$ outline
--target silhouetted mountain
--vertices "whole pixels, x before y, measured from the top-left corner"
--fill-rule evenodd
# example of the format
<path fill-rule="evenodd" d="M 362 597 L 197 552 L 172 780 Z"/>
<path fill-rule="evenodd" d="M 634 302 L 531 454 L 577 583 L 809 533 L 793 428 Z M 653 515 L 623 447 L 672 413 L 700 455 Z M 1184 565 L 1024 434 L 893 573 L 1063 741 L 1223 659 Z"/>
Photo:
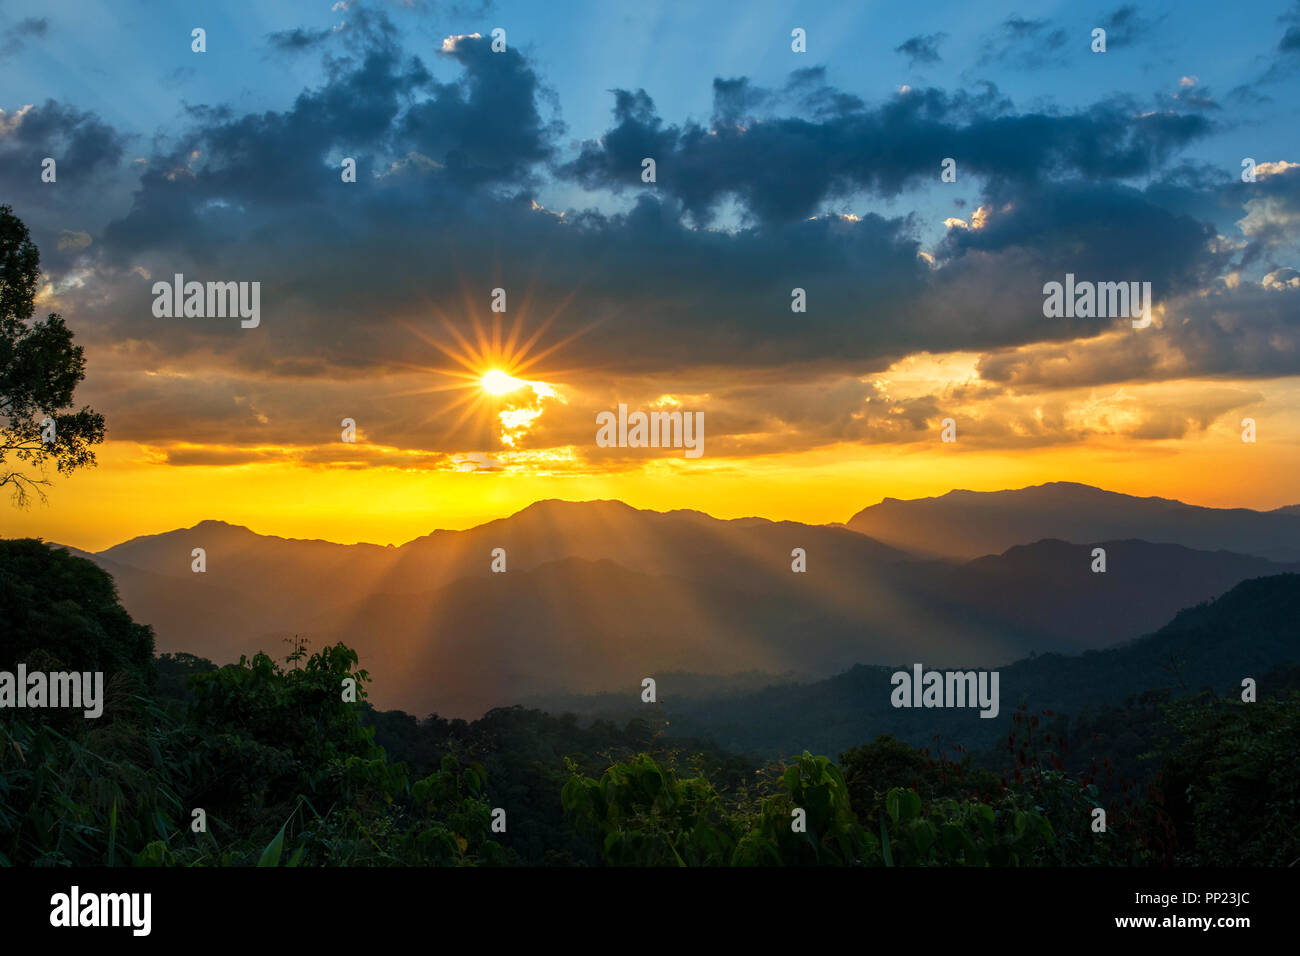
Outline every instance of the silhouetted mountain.
<path fill-rule="evenodd" d="M 757 693 L 710 700 L 687 698 L 674 702 L 671 683 L 658 689 L 673 734 L 710 736 L 726 749 L 770 755 L 796 753 L 805 748 L 820 753 L 836 753 L 886 732 L 918 746 L 931 746 L 936 734 L 972 749 L 989 747 L 1005 737 L 1016 706 L 1023 699 L 1034 714 L 1044 709 L 1075 717 L 1149 689 L 1167 687 L 1177 692 L 1192 692 L 1208 686 L 1220 694 L 1239 695 L 1243 678 L 1256 678 L 1279 665 L 1300 662 L 1300 574 L 1286 574 L 1244 581 L 1218 600 L 1181 611 L 1160 630 L 1117 647 L 1073 656 L 1046 653 L 999 669 L 1000 713 L 996 719 L 980 718 L 975 709 L 935 708 L 894 708 L 890 702 L 892 673 L 917 661 L 932 666 L 925 658 L 900 659 L 898 667 L 857 667 L 824 681 L 800 685 L 773 686 Z"/>
<path fill-rule="evenodd" d="M 1300 570 L 1300 563 L 1283 563 L 1222 551 L 1198 551 L 1172 544 L 1154 544 L 1139 540 L 1105 541 L 1081 546 L 1058 540 L 1044 540 L 955 566 L 932 562 L 926 575 L 915 573 L 913 564 L 898 586 L 937 605 L 948 605 L 987 620 L 1000 620 L 1022 637 L 1020 654 L 1036 651 L 1076 652 L 1108 646 L 1124 639 L 1154 630 L 1183 608 L 1220 595 L 1245 579 Z M 1093 572 L 1095 547 L 1105 552 L 1106 572 Z"/>
<path fill-rule="evenodd" d="M 1243 579 L 1293 569 L 1259 558 L 1128 540 L 1106 542 L 1108 572 L 1092 573 L 1091 547 L 1046 540 L 964 564 L 907 558 L 907 554 L 849 529 L 759 519 L 719 520 L 695 511 L 651 512 L 608 501 L 579 503 L 548 501 L 467 531 L 438 531 L 398 547 L 284 539 L 216 521 L 126 542 L 90 557 L 111 574 L 132 617 L 155 628 L 159 652 L 188 652 L 223 662 L 261 650 L 283 657 L 283 639 L 300 633 L 316 647 L 339 640 L 356 649 L 375 679 L 372 696 L 379 706 L 462 717 L 541 695 L 606 691 L 638 695 L 642 678 L 677 670 L 706 676 L 758 671 L 823 677 L 853 666 L 916 659 L 938 666 L 998 666 L 1034 653 L 1106 647 L 1154 628 L 1181 607 L 1217 596 Z M 507 573 L 490 572 L 495 548 L 505 549 Z M 206 572 L 191 571 L 195 548 L 205 550 Z M 791 571 L 794 550 L 803 549 L 807 572 Z"/>
<path fill-rule="evenodd" d="M 1021 489 L 992 492 L 953 491 L 936 498 L 905 500 L 888 498 L 855 514 L 847 526 L 886 544 L 936 556 L 967 558 L 1000 553 L 1015 545 L 1052 537 L 1080 544 L 1133 538 L 1212 551 L 1225 550 L 1283 561 L 1300 561 L 1300 514 L 1290 507 L 1262 513 L 1247 509 L 1212 509 L 1156 497 L 1138 498 L 1071 482 L 1055 482 Z"/>

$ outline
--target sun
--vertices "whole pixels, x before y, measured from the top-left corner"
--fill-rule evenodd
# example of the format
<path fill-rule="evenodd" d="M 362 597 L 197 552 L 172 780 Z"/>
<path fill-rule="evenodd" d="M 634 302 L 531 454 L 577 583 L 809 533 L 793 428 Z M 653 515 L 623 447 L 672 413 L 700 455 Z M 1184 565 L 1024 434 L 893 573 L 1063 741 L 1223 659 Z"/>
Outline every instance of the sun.
<path fill-rule="evenodd" d="M 531 383 L 514 377 L 499 369 L 491 369 L 482 376 L 479 381 L 481 388 L 490 395 L 498 396 L 508 394 L 526 386 Z"/>
<path fill-rule="evenodd" d="M 555 377 L 581 373 L 582 369 L 538 368 L 541 363 L 607 318 L 598 318 L 541 348 L 541 339 L 570 303 L 572 295 L 566 297 L 530 332 L 526 332 L 529 296 L 515 313 L 512 327 L 504 328 L 502 314 L 493 312 L 486 323 L 469 290 L 465 289 L 460 314 L 446 313 L 430 302 L 430 309 L 443 328 L 442 335 L 427 327 L 406 324 L 412 334 L 453 361 L 456 367 L 431 367 L 422 363 L 394 362 L 409 371 L 437 375 L 436 384 L 421 385 L 394 395 L 420 395 L 459 391 L 461 395 L 430 405 L 424 422 L 437 425 L 446 441 L 467 426 L 480 437 L 484 426 L 494 427 L 502 451 L 514 450 L 531 431 L 552 401 L 567 405 L 568 399 Z M 436 421 L 446 417 L 446 424 Z"/>

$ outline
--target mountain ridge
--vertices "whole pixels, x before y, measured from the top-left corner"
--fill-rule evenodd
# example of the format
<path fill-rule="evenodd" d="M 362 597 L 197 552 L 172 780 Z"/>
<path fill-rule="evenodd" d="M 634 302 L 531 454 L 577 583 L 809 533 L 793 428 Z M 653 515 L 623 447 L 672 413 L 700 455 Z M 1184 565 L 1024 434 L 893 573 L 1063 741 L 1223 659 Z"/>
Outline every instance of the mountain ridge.
<path fill-rule="evenodd" d="M 1041 536 L 974 559 L 925 558 L 846 527 L 755 518 L 717 519 L 689 508 L 660 513 L 608 499 L 585 502 L 545 499 L 498 520 L 463 531 L 438 530 L 397 547 L 263 536 L 245 527 L 212 519 L 156 536 L 141 536 L 88 557 L 113 575 L 125 606 L 137 621 L 154 625 L 160 651 L 188 651 L 223 662 L 263 649 L 278 655 L 282 638 L 305 634 L 313 643 L 341 641 L 355 648 L 376 678 L 375 698 L 386 705 L 465 716 L 538 694 L 597 690 L 636 682 L 656 669 L 725 673 L 759 669 L 824 677 L 857 663 L 874 664 L 915 653 L 936 664 L 999 666 L 1033 653 L 1074 652 L 1111 646 L 1155 628 L 1182 607 L 1219 596 L 1244 579 L 1300 569 L 1300 565 L 1222 549 L 1209 551 L 1123 536 L 1080 544 Z M 1093 574 L 1093 547 L 1107 548 L 1108 572 Z M 205 548 L 206 571 L 193 573 L 191 551 Z M 1087 486 L 1070 486 L 1084 497 L 1110 494 Z M 492 572 L 501 548 L 506 573 Z M 1051 488 L 1037 494 L 1059 501 Z"/>
<path fill-rule="evenodd" d="M 1180 610 L 1161 628 L 1111 648 L 1070 655 L 1051 653 L 1025 658 L 1000 669 L 1000 711 L 997 719 L 981 719 L 972 709 L 896 709 L 890 702 L 893 670 L 911 666 L 907 660 L 884 666 L 859 665 L 817 682 L 775 682 L 757 691 L 709 698 L 687 695 L 675 699 L 673 685 L 666 680 L 658 689 L 673 735 L 710 737 L 727 749 L 773 757 L 788 756 L 806 748 L 836 754 L 886 732 L 917 746 L 933 746 L 936 733 L 949 744 L 958 742 L 968 749 L 988 748 L 1006 740 L 1016 706 L 1024 699 L 1031 715 L 1046 709 L 1073 721 L 1100 708 L 1121 704 L 1128 696 L 1163 687 L 1177 696 L 1208 688 L 1219 694 L 1239 695 L 1242 680 L 1300 660 L 1300 574 L 1291 573 L 1244 580 L 1219 598 Z M 571 709 L 584 716 L 618 720 L 636 713 L 633 708 L 610 709 L 608 696 L 566 700 Z M 1272 690 L 1260 685 L 1261 698 Z"/>
<path fill-rule="evenodd" d="M 904 500 L 889 497 L 854 514 L 845 525 L 883 543 L 924 555 L 965 559 L 1000 553 L 1017 544 L 1051 538 L 1083 544 L 1105 539 L 1136 538 L 1154 543 L 1179 544 L 1199 550 L 1223 550 L 1283 561 L 1300 561 L 1300 505 L 1264 511 L 1245 508 L 1214 509 L 1156 496 L 1139 497 L 1075 482 L 1050 482 L 1023 488 L 986 492 L 955 489 L 940 496 Z"/>

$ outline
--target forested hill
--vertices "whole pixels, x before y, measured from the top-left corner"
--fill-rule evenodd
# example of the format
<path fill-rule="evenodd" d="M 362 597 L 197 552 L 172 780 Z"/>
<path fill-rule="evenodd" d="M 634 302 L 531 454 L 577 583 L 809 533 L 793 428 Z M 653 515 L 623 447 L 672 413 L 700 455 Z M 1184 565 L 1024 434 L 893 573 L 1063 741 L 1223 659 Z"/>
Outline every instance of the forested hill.
<path fill-rule="evenodd" d="M 1019 702 L 1024 700 L 1034 713 L 1046 708 L 1075 718 L 1149 689 L 1168 688 L 1178 694 L 1208 687 L 1221 694 L 1240 695 L 1242 678 L 1255 677 L 1277 665 L 1300 660 L 1300 574 L 1284 574 L 1244 581 L 1217 600 L 1184 610 L 1160 630 L 1115 648 L 1074 655 L 1044 654 L 1000 669 L 1000 713 L 996 719 L 979 718 L 977 709 L 894 709 L 890 703 L 892 667 L 859 666 L 826 680 L 807 684 L 773 686 L 757 692 L 718 699 L 673 699 L 671 685 L 660 686 L 660 697 L 674 733 L 710 736 L 726 750 L 775 755 L 801 752 L 835 753 L 885 732 L 919 746 L 929 745 L 938 733 L 974 750 L 986 748 L 1003 736 Z M 1267 696 L 1270 688 L 1261 685 L 1259 695 Z"/>

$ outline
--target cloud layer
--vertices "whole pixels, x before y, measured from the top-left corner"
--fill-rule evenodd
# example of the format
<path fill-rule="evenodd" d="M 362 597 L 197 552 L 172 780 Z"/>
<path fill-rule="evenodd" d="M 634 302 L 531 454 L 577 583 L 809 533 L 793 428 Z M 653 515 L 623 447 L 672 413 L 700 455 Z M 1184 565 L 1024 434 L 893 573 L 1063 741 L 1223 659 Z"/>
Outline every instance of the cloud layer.
<path fill-rule="evenodd" d="M 91 390 L 112 406 L 111 437 L 157 444 L 174 463 L 290 458 L 367 465 L 368 451 L 321 452 L 343 414 L 369 423 L 369 438 L 416 467 L 451 467 L 449 455 L 501 449 L 496 413 L 465 421 L 436 386 L 455 338 L 492 325 L 491 290 L 508 290 L 506 324 L 554 351 L 529 372 L 564 387 L 522 438 L 519 450 L 574 445 L 591 461 L 594 412 L 671 395 L 692 396 L 708 413 L 710 454 L 765 454 L 838 442 L 913 441 L 953 408 L 974 409 L 973 440 L 996 444 L 1077 440 L 1100 425 L 1081 425 L 1080 389 L 1196 378 L 1264 379 L 1298 375 L 1300 166 L 1265 156 L 1255 183 L 1188 161 L 1217 123 L 1195 80 L 1154 110 L 1117 95 L 1078 109 L 1019 108 L 990 83 L 964 91 L 904 88 L 873 103 L 830 85 L 819 68 L 796 71 L 782 88 L 759 88 L 743 77 L 715 79 L 709 122 L 663 118 L 646 90 L 613 90 L 611 124 L 598 139 L 569 144 L 549 91 L 528 57 L 476 35 L 447 38 L 439 54 L 458 76 L 441 83 L 380 13 L 354 8 L 343 30 L 275 32 L 267 42 L 274 55 L 322 56 L 327 78 L 282 109 L 247 114 L 225 105 L 189 107 L 182 127 L 141 140 L 67 104 L 52 101 L 0 115 L 0 185 L 35 231 L 51 281 L 43 304 L 65 312 L 90 350 Z M 1070 273 L 1085 281 L 1149 281 L 1159 305 L 1157 325 L 1137 333 L 1125 321 L 1044 319 L 1041 287 Z M 151 285 L 179 273 L 200 281 L 261 281 L 262 325 L 251 331 L 224 319 L 155 319 Z M 1142 439 L 1187 433 L 1242 405 L 1244 392 L 1228 389 L 1176 410 L 1151 402 L 1140 425 L 1116 430 Z M 966 382 L 936 380 L 930 393 L 897 397 L 880 379 L 906 357 L 960 352 L 977 356 Z M 1064 42 L 1050 22 L 1009 18 L 984 45 L 985 62 L 1029 61 Z M 940 243 L 925 246 L 918 214 L 887 214 L 886 200 L 913 199 L 925 210 L 975 192 L 979 209 L 951 219 Z M 1112 46 L 1133 43 L 1145 28 L 1134 7 L 1121 7 L 1108 18 Z M 589 191 L 590 206 L 556 213 L 538 201 L 550 184 Z M 896 48 L 914 64 L 937 64 L 942 33 L 911 37 Z M 42 190 L 34 174 L 44 156 L 58 156 L 58 184 Z M 1021 402 L 1058 407 L 1017 428 Z M 957 185 L 940 181 L 941 162 L 956 159 Z M 805 290 L 807 312 L 791 312 L 793 289 Z M 642 159 L 655 159 L 656 182 L 642 182 Z M 355 160 L 356 182 L 343 182 L 343 160 Z"/>

